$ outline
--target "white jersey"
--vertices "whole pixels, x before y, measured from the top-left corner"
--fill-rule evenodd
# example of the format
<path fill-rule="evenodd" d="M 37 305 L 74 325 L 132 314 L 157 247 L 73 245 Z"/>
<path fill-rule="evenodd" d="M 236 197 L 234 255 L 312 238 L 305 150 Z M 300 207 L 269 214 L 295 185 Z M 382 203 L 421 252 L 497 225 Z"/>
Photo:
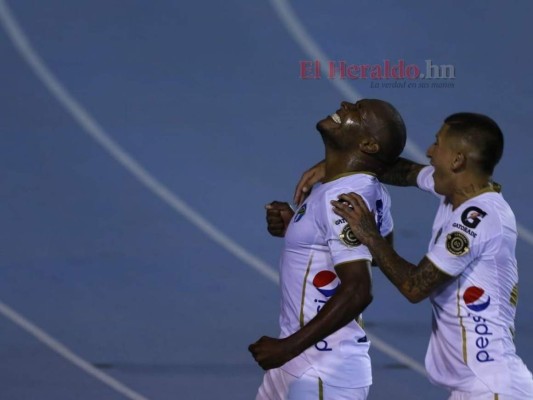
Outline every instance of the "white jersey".
<path fill-rule="evenodd" d="M 430 295 L 433 312 L 433 326 L 426 359 L 426 368 L 431 381 L 450 390 L 470 391 L 476 380 L 481 380 L 493 393 L 513 395 L 519 398 L 532 398 L 533 392 L 520 392 L 528 386 L 533 388 L 531 374 L 517 355 L 513 341 L 515 316 L 518 292 L 518 278 L 515 248 L 517 237 L 516 222 L 513 212 L 500 193 L 485 192 L 468 200 L 455 209 L 441 197 L 441 202 L 433 224 L 432 235 L 427 256 L 436 267 L 455 278 Z M 417 184 L 421 189 L 434 193 L 433 167 L 425 167 L 418 175 Z"/>
<path fill-rule="evenodd" d="M 315 317 L 321 308 L 335 292 L 340 282 L 333 266 L 352 261 L 372 259 L 369 250 L 354 237 L 345 220 L 334 213 L 330 201 L 337 200 L 339 195 L 343 193 L 355 192 L 361 195 L 371 210 L 376 211 L 376 220 L 383 235 L 390 233 L 393 227 L 390 211 L 390 196 L 382 184 L 374 176 L 363 173 L 356 173 L 316 186 L 303 205 L 299 208 L 289 225 L 285 237 L 285 244 L 280 264 L 281 302 L 280 326 L 282 338 L 293 334 Z M 362 327 L 355 320 L 308 349 L 281 367 L 285 371 L 297 377 L 301 376 L 312 367 L 327 385 L 351 388 L 369 386 L 372 382 L 370 359 L 368 352 L 370 344 Z"/>

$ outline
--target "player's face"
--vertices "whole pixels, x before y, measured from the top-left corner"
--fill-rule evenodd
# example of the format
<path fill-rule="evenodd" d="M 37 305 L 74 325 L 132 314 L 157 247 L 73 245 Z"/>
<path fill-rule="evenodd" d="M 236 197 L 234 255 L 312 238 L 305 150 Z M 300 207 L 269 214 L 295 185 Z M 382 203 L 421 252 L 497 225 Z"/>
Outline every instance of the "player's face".
<path fill-rule="evenodd" d="M 350 103 L 345 101 L 341 103 L 340 108 L 335 112 L 317 123 L 317 128 L 321 133 L 339 144 L 347 144 L 352 142 L 359 137 L 358 133 L 366 130 L 368 126 L 377 120 L 376 111 L 379 104 L 374 101 L 365 99 L 354 103 Z"/>
<path fill-rule="evenodd" d="M 443 125 L 437 134 L 435 141 L 427 150 L 427 155 L 435 169 L 433 176 L 435 184 L 435 191 L 440 194 L 445 196 L 450 195 L 452 174 L 452 165 L 456 155 L 456 151 L 454 149 L 452 139 L 447 133 L 448 127 L 447 125 Z"/>
<path fill-rule="evenodd" d="M 342 128 L 360 126 L 364 124 L 364 120 L 366 115 L 365 100 L 361 100 L 356 103 L 350 103 L 345 101 L 341 102 L 339 109 L 324 119 L 317 123 L 326 130 L 336 131 Z"/>

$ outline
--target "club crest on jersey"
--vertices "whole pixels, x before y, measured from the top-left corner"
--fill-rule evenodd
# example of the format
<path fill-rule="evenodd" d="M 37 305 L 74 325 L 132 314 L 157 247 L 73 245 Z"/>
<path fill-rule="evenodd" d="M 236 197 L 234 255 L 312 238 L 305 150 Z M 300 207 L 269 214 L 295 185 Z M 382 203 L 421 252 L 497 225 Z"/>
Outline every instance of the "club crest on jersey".
<path fill-rule="evenodd" d="M 361 243 L 356 237 L 353 233 L 349 225 L 346 225 L 343 229 L 339 236 L 341 241 L 347 246 L 350 247 L 355 247 L 360 245 Z"/>
<path fill-rule="evenodd" d="M 457 256 L 461 256 L 469 252 L 469 242 L 467 237 L 461 232 L 456 231 L 447 235 L 446 246 L 447 250 L 452 254 Z"/>
<path fill-rule="evenodd" d="M 312 283 L 319 292 L 326 297 L 331 297 L 336 291 L 340 284 L 340 282 L 336 274 L 328 270 L 324 270 L 317 273 L 314 278 Z"/>
<path fill-rule="evenodd" d="M 474 286 L 470 286 L 464 291 L 463 298 L 466 305 L 470 310 L 477 312 L 483 311 L 489 307 L 491 299 L 489 295 L 482 288 Z"/>
<path fill-rule="evenodd" d="M 298 210 L 294 218 L 294 221 L 295 223 L 302 219 L 303 216 L 305 215 L 306 211 L 307 204 L 303 204 Z"/>
<path fill-rule="evenodd" d="M 474 206 L 466 208 L 463 212 L 461 216 L 461 220 L 464 225 L 469 228 L 475 229 L 481 221 L 487 214 L 486 212 L 479 208 Z"/>

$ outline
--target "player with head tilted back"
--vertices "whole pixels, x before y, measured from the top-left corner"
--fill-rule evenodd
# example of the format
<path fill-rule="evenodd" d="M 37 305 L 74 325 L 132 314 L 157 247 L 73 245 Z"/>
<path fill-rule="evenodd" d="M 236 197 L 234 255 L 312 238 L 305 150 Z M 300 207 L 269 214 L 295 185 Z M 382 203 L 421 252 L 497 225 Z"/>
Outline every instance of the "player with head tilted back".
<path fill-rule="evenodd" d="M 344 102 L 336 113 L 318 122 L 317 126 L 325 146 L 325 178 L 294 214 L 287 203 L 274 202 L 267 206 L 267 218 L 269 231 L 273 236 L 285 236 L 285 244 L 280 264 L 281 295 L 280 338 L 263 337 L 248 348 L 260 366 L 267 371 L 256 399 L 291 399 L 295 400 L 322 399 L 338 400 L 347 399 L 366 400 L 372 381 L 370 359 L 368 354 L 369 342 L 361 325 L 361 313 L 372 301 L 370 268 L 372 257 L 368 249 L 353 236 L 345 220 L 334 214 L 330 202 L 346 191 L 356 191 L 375 213 L 375 220 L 381 235 L 391 237 L 393 227 L 390 212 L 390 197 L 376 176 L 397 159 L 404 147 L 406 139 L 405 126 L 401 117 L 393 106 L 383 101 L 366 99 L 353 104 Z"/>
<path fill-rule="evenodd" d="M 440 197 L 440 204 L 434 222 L 428 252 L 416 266 L 399 256 L 388 243 L 382 240 L 371 212 L 364 201 L 355 193 L 344 194 L 332 202 L 335 213 L 347 220 L 354 234 L 370 251 L 382 271 L 407 299 L 416 303 L 429 296 L 433 311 L 433 328 L 426 356 L 426 368 L 431 382 L 451 390 L 450 400 L 518 400 L 533 399 L 533 375 L 518 356 L 513 342 L 515 317 L 518 295 L 518 276 L 515 252 L 517 233 L 515 217 L 510 207 L 491 180 L 492 174 L 503 153 L 503 135 L 497 124 L 487 116 L 471 113 L 459 113 L 447 117 L 427 153 L 432 166 L 425 166 L 400 158 L 393 167 L 380 177 L 382 182 L 402 186 L 417 186 Z M 323 175 L 323 165 L 319 164 L 304 174 L 297 188 L 297 198 L 302 197 L 302 187 L 308 186 Z"/>

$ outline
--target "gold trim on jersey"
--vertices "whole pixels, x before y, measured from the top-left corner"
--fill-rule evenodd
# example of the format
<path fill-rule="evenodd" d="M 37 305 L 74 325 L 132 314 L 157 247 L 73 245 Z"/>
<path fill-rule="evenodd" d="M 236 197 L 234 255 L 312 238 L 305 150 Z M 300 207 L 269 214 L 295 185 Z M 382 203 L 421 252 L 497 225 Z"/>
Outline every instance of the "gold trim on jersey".
<path fill-rule="evenodd" d="M 510 302 L 515 308 L 517 307 L 519 291 L 518 286 L 518 284 L 515 284 L 511 292 L 510 298 Z"/>
<path fill-rule="evenodd" d="M 318 398 L 319 400 L 323 400 L 324 398 L 323 387 L 323 383 L 321 379 L 322 378 L 318 378 Z"/>
<path fill-rule="evenodd" d="M 326 180 L 323 180 L 322 183 L 328 183 L 338 179 L 344 177 L 357 174 L 363 174 L 370 175 L 374 177 L 378 177 L 374 173 L 367 171 L 349 171 L 351 172 L 347 172 L 336 175 Z"/>
<path fill-rule="evenodd" d="M 354 259 L 347 261 L 341 262 L 337 264 L 334 265 L 334 269 L 336 270 L 337 268 L 342 266 L 346 264 L 350 264 L 356 262 L 362 261 L 366 261 L 371 262 L 371 260 L 369 260 L 366 258 L 356 258 L 358 259 Z"/>
<path fill-rule="evenodd" d="M 314 254 L 312 252 L 309 260 L 304 278 L 302 290 L 301 304 L 300 315 L 299 322 L 300 320 L 300 329 L 301 327 L 302 329 L 305 324 L 304 319 L 304 305 L 305 295 L 307 280 L 311 267 Z"/>
<path fill-rule="evenodd" d="M 493 182 L 488 182 L 486 187 L 484 187 L 472 193 L 468 192 L 473 189 L 470 188 L 466 189 L 463 193 L 467 196 L 467 200 L 470 200 L 474 198 L 483 194 L 492 192 L 495 193 L 501 193 L 501 188 L 502 188 L 500 184 Z"/>
<path fill-rule="evenodd" d="M 460 279 L 458 279 L 457 300 L 457 310 L 458 314 L 457 315 L 459 319 L 459 323 L 461 327 L 462 345 L 463 358 L 464 362 L 466 365 L 468 364 L 467 349 L 466 335 L 466 331 L 465 327 L 463 323 L 463 317 L 461 316 L 460 303 Z"/>

